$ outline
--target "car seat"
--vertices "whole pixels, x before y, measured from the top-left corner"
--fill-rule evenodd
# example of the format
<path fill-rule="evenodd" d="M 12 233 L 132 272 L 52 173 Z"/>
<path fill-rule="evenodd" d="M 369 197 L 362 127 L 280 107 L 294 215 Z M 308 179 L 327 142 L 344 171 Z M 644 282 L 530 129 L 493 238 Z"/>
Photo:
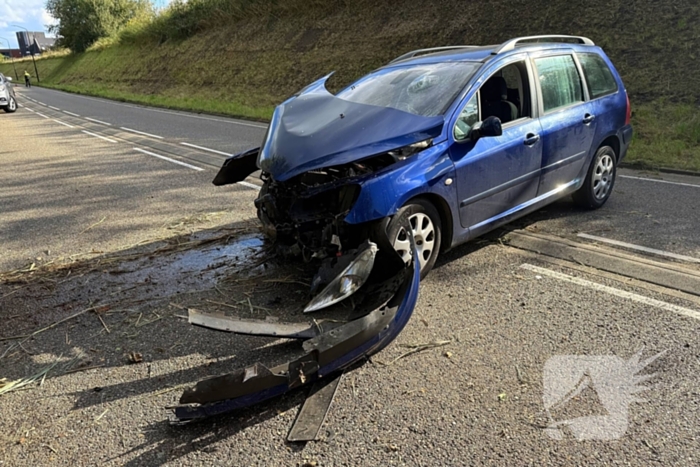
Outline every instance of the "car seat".
<path fill-rule="evenodd" d="M 495 116 L 499 118 L 503 124 L 514 120 L 518 118 L 518 111 L 516 106 L 507 100 L 508 94 L 507 84 L 504 78 L 500 76 L 494 76 L 487 81 L 483 86 L 481 90 L 482 104 L 482 118 L 485 119 L 491 116 Z"/>

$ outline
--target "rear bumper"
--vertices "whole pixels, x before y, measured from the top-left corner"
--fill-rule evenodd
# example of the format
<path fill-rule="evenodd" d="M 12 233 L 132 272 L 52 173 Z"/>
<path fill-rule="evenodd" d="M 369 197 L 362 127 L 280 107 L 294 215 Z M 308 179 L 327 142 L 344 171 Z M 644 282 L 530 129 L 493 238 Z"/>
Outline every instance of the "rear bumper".
<path fill-rule="evenodd" d="M 633 131 L 632 126 L 628 124 L 623 127 L 620 131 L 620 144 L 621 142 L 620 153 L 618 163 L 622 161 L 626 155 L 628 149 L 633 137 Z"/>

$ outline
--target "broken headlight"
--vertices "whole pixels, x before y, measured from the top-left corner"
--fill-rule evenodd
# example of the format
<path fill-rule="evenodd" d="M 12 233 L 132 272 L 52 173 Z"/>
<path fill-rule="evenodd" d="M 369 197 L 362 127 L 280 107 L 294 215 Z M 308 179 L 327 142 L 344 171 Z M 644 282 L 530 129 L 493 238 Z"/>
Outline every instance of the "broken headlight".
<path fill-rule="evenodd" d="M 308 312 L 319 310 L 339 302 L 353 294 L 362 287 L 368 278 L 372 270 L 377 251 L 377 245 L 369 241 L 369 247 L 361 253 L 333 280 L 315 297 L 311 301 L 303 311 Z"/>
<path fill-rule="evenodd" d="M 432 138 L 420 142 L 405 146 L 401 148 L 388 152 L 388 154 L 392 156 L 397 160 L 403 160 L 431 146 L 433 141 Z"/>

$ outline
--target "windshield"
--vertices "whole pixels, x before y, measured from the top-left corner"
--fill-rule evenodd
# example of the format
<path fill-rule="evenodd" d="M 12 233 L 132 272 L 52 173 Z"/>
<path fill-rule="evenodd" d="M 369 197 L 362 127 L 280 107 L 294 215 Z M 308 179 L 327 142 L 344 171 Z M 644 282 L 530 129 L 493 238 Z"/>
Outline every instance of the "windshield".
<path fill-rule="evenodd" d="M 447 62 L 383 69 L 368 75 L 342 91 L 336 96 L 342 99 L 357 103 L 393 108 L 414 114 L 428 117 L 442 115 L 481 64 L 470 62 Z"/>

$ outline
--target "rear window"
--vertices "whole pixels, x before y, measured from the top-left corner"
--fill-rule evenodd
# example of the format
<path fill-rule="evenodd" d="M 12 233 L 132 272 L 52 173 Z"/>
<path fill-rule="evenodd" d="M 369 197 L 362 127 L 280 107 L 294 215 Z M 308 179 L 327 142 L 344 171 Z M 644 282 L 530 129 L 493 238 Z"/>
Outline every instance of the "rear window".
<path fill-rule="evenodd" d="M 546 57 L 535 59 L 542 95 L 544 110 L 546 112 L 571 105 L 575 103 L 583 101 L 583 94 L 581 82 L 577 67 L 571 54 L 558 56 Z"/>
<path fill-rule="evenodd" d="M 585 75 L 591 100 L 617 91 L 617 84 L 611 71 L 603 58 L 596 54 L 577 54 Z"/>
<path fill-rule="evenodd" d="M 442 115 L 481 64 L 468 62 L 447 62 L 383 69 L 375 72 L 361 79 L 339 93 L 337 97 L 351 102 L 392 108 L 423 116 L 433 116 Z"/>

